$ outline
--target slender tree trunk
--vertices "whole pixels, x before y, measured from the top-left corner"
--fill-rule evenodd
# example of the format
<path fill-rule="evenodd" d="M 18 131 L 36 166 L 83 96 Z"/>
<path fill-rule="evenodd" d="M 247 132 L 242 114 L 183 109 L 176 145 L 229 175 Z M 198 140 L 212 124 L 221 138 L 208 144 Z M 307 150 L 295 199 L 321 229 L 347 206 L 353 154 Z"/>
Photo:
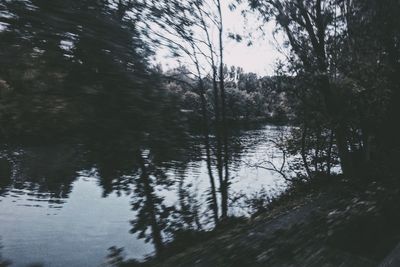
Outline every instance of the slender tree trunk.
<path fill-rule="evenodd" d="M 200 87 L 203 87 L 201 90 L 201 102 L 202 108 L 203 126 L 204 140 L 205 144 L 206 156 L 206 161 L 208 173 L 210 181 L 211 191 L 211 195 L 213 215 L 215 225 L 217 225 L 219 221 L 218 203 L 216 193 L 216 189 L 214 176 L 212 171 L 211 150 L 210 146 L 209 129 L 208 124 L 207 113 L 206 102 L 204 94 L 204 88 L 201 84 Z"/>
<path fill-rule="evenodd" d="M 216 134 L 215 132 L 216 142 L 216 162 L 217 168 L 220 187 L 221 199 L 221 216 L 224 217 L 225 212 L 224 205 L 226 201 L 225 200 L 224 180 L 223 171 L 224 166 L 223 161 L 222 137 L 220 113 L 220 95 L 218 91 L 217 75 L 217 71 L 215 66 L 213 66 L 213 86 L 215 106 L 215 128 Z"/>
<path fill-rule="evenodd" d="M 225 174 L 223 179 L 223 183 L 221 187 L 221 192 L 222 218 L 227 217 L 228 211 L 228 200 L 229 178 L 229 158 L 227 130 L 226 115 L 226 98 L 225 94 L 224 73 L 223 48 L 223 21 L 221 5 L 220 0 L 217 0 L 217 5 L 219 16 L 219 54 L 220 58 L 219 71 L 219 82 L 221 98 L 222 127 L 223 147 L 224 154 L 223 157 L 224 161 L 223 162 Z"/>
<path fill-rule="evenodd" d="M 194 45 L 192 42 L 192 46 L 194 57 L 194 61 L 196 69 L 198 76 L 200 93 L 201 105 L 202 119 L 204 139 L 205 144 L 206 156 L 206 161 L 208 173 L 210 181 L 211 191 L 211 207 L 213 212 L 213 216 L 215 225 L 219 224 L 219 211 L 218 206 L 217 193 L 214 176 L 212 170 L 211 148 L 210 139 L 210 134 L 207 110 L 207 104 L 205 96 L 205 87 L 203 81 L 201 77 L 200 64 L 198 60 L 196 50 Z M 219 119 L 219 107 L 218 100 L 216 97 L 215 101 L 217 110 L 216 111 L 216 119 Z M 213 82 L 214 92 L 216 89 L 216 75 L 213 67 Z M 208 32 L 205 24 L 203 20 L 202 21 L 207 37 L 208 41 L 210 41 Z M 211 45 L 210 48 L 212 61 L 213 59 L 213 53 Z M 218 163 L 218 156 L 217 159 L 217 170 L 219 166 Z M 199 11 L 201 12 L 200 8 L 198 7 Z"/>
<path fill-rule="evenodd" d="M 210 57 L 212 68 L 212 81 L 214 98 L 215 120 L 216 149 L 215 153 L 216 157 L 216 162 L 219 181 L 220 185 L 222 217 L 225 217 L 227 213 L 227 209 L 224 207 L 227 207 L 227 192 L 225 184 L 223 171 L 225 162 L 223 158 L 222 140 L 221 135 L 223 135 L 223 130 L 221 130 L 220 105 L 221 107 L 220 98 L 220 94 L 218 90 L 218 81 L 217 83 L 218 75 L 217 64 L 215 60 L 214 54 L 214 50 L 208 30 L 208 28 L 203 18 L 203 14 L 201 8 L 197 5 L 196 5 L 201 16 L 201 23 L 207 39 L 207 45 L 210 50 Z M 220 3 L 216 2 L 219 11 L 220 12 Z M 225 177 L 228 177 L 227 172 L 225 167 Z M 225 101 L 221 104 L 225 107 Z M 219 17 L 222 18 L 222 12 Z M 223 118 L 225 116 L 223 113 Z"/>
<path fill-rule="evenodd" d="M 350 156 L 348 150 L 348 145 L 346 140 L 346 136 L 344 127 L 340 124 L 335 130 L 336 141 L 339 155 L 342 172 L 345 176 L 349 176 L 350 177 L 353 175 Z"/>
<path fill-rule="evenodd" d="M 196 52 L 195 55 L 196 61 L 195 63 L 199 78 L 199 84 L 201 104 L 202 119 L 204 139 L 206 154 L 206 161 L 208 173 L 210 181 L 211 191 L 211 207 L 213 211 L 213 216 L 215 225 L 219 224 L 219 216 L 217 196 L 215 181 L 214 176 L 212 171 L 211 148 L 209 134 L 209 126 L 207 112 L 207 104 L 205 96 L 205 87 L 202 79 L 201 78 L 199 63 L 197 60 Z"/>
<path fill-rule="evenodd" d="M 314 157 L 314 165 L 315 173 L 318 173 L 319 169 L 318 168 L 318 161 L 320 150 L 320 137 L 319 137 L 321 133 L 321 131 L 318 131 L 316 135 L 316 141 Z"/>
<path fill-rule="evenodd" d="M 330 175 L 331 173 L 332 155 L 333 141 L 333 137 L 334 135 L 332 129 L 331 131 L 329 140 L 329 144 L 327 156 L 327 174 Z"/>
<path fill-rule="evenodd" d="M 305 149 L 306 144 L 307 128 L 304 124 L 303 128 L 304 127 L 302 132 L 301 141 L 301 154 L 303 162 L 307 175 L 310 178 L 308 179 L 312 178 L 312 174 L 309 167 L 307 160 L 306 151 L 305 152 L 306 148 Z"/>

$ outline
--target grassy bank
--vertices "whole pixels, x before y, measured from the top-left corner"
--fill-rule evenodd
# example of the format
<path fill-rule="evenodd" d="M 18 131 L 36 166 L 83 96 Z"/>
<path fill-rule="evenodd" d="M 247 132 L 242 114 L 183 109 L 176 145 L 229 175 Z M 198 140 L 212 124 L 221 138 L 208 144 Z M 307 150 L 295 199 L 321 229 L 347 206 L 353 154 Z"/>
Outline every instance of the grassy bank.
<path fill-rule="evenodd" d="M 398 192 L 376 183 L 356 187 L 340 176 L 315 179 L 312 183 L 302 183 L 294 186 L 270 204 L 265 211 L 258 214 L 249 219 L 232 219 L 211 232 L 192 233 L 184 238 L 183 236 L 175 242 L 179 247 L 172 243 L 166 250 L 164 254 L 157 258 L 150 258 L 144 263 L 139 263 L 132 261 L 119 262 L 119 266 L 234 266 L 378 266 L 400 240 L 400 231 L 397 227 L 400 223 L 400 217 L 396 205 L 400 200 Z"/>

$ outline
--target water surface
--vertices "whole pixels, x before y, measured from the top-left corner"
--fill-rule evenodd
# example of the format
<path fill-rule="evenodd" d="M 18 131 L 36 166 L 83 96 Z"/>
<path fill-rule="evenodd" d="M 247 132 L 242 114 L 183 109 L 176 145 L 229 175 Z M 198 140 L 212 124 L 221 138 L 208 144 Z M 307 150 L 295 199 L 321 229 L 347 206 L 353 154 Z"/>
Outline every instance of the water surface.
<path fill-rule="evenodd" d="M 13 266 L 26 266 L 33 263 L 39 263 L 45 266 L 98 266 L 104 263 L 110 246 L 123 247 L 127 257 L 140 259 L 153 252 L 153 245 L 128 232 L 132 227 L 129 221 L 137 217 L 137 211 L 133 211 L 131 204 L 140 198 L 135 192 L 136 173 L 129 165 L 133 160 L 128 154 L 112 152 L 100 156 L 82 145 L 54 145 L 43 147 L 4 147 L 2 154 L 2 181 L 0 185 L 0 234 L 2 248 L 0 252 L 3 258 L 12 261 Z M 250 194 L 264 188 L 278 193 L 285 185 L 281 177 L 267 170 L 249 167 L 247 163 L 258 162 L 272 153 L 276 154 L 275 160 L 279 160 L 279 154 L 269 140 L 277 135 L 279 131 L 276 126 L 266 126 L 256 129 L 241 131 L 235 136 L 231 162 L 231 173 L 232 181 L 230 192 L 233 197 L 242 193 Z M 155 193 L 163 197 L 167 205 L 179 205 L 177 193 L 181 184 L 190 190 L 196 198 L 205 216 L 201 220 L 206 228 L 209 220 L 207 206 L 205 201 L 209 183 L 201 142 L 193 142 L 185 149 L 180 147 L 176 156 L 164 161 L 162 156 L 153 156 L 150 163 L 161 167 L 169 182 L 167 186 L 155 185 Z M 246 210 L 241 210 L 238 206 L 232 205 L 231 213 L 247 215 Z M 183 152 L 190 151 L 185 156 L 179 155 L 179 151 Z M 167 150 L 159 154 L 169 154 Z"/>

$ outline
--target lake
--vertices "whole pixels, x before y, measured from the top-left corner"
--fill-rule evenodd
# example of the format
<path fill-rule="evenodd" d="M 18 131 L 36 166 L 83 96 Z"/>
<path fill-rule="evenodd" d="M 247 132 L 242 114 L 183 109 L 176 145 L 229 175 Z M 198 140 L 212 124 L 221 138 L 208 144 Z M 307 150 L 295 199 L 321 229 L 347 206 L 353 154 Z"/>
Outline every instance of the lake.
<path fill-rule="evenodd" d="M 146 243 L 135 234 L 130 233 L 131 225 L 130 221 L 140 214 L 140 207 L 132 210 L 133 205 L 140 205 L 141 197 L 137 182 L 138 178 L 137 172 L 133 170 L 134 160 L 126 150 L 113 147 L 99 151 L 93 147 L 82 144 L 54 145 L 44 146 L 3 146 L 1 151 L 0 214 L 0 254 L 2 258 L 11 261 L 13 266 L 28 266 L 34 264 L 45 266 L 98 266 L 104 264 L 111 246 L 123 247 L 126 257 L 142 259 L 154 251 L 152 243 Z M 230 194 L 231 198 L 230 214 L 248 216 L 249 212 L 238 197 L 244 193 L 248 196 L 263 189 L 273 195 L 279 194 L 286 186 L 285 181 L 277 174 L 268 170 L 252 166 L 267 158 L 279 164 L 281 160 L 279 152 L 270 141 L 282 132 L 282 127 L 265 125 L 260 127 L 238 131 L 231 139 L 232 146 L 230 170 L 231 178 Z M 209 181 L 203 148 L 199 139 L 194 136 L 191 141 L 181 146 L 174 144 L 170 150 L 164 147 L 157 153 L 152 154 L 156 146 L 142 149 L 149 167 L 154 165 L 167 182 L 154 184 L 154 191 L 162 200 L 164 206 L 172 207 L 179 206 L 179 193 L 184 188 L 198 205 L 201 215 L 200 222 L 204 228 L 210 227 L 210 215 L 206 203 Z M 168 232 L 164 237 L 168 240 Z"/>

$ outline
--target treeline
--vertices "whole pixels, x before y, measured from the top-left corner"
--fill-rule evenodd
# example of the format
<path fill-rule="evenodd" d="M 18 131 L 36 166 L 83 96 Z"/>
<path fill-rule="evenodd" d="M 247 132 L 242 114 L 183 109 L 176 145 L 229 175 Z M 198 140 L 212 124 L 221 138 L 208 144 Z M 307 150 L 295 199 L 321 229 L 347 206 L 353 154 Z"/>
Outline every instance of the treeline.
<path fill-rule="evenodd" d="M 226 113 L 227 119 L 231 122 L 266 122 L 283 124 L 291 122 L 295 115 L 291 109 L 292 106 L 289 92 L 290 84 L 294 82 L 292 78 L 284 76 L 267 76 L 261 77 L 254 73 L 246 73 L 242 68 L 233 66 L 229 68 L 225 65 L 224 70 L 226 109 Z M 182 109 L 193 119 L 201 119 L 201 102 L 199 90 L 197 85 L 198 81 L 192 76 L 188 75 L 190 72 L 187 67 L 184 66 L 164 72 L 160 71 L 165 84 L 166 91 L 177 99 Z M 212 77 L 204 77 L 203 82 L 206 88 L 205 93 L 207 108 L 213 115 L 215 107 L 213 100 Z"/>

